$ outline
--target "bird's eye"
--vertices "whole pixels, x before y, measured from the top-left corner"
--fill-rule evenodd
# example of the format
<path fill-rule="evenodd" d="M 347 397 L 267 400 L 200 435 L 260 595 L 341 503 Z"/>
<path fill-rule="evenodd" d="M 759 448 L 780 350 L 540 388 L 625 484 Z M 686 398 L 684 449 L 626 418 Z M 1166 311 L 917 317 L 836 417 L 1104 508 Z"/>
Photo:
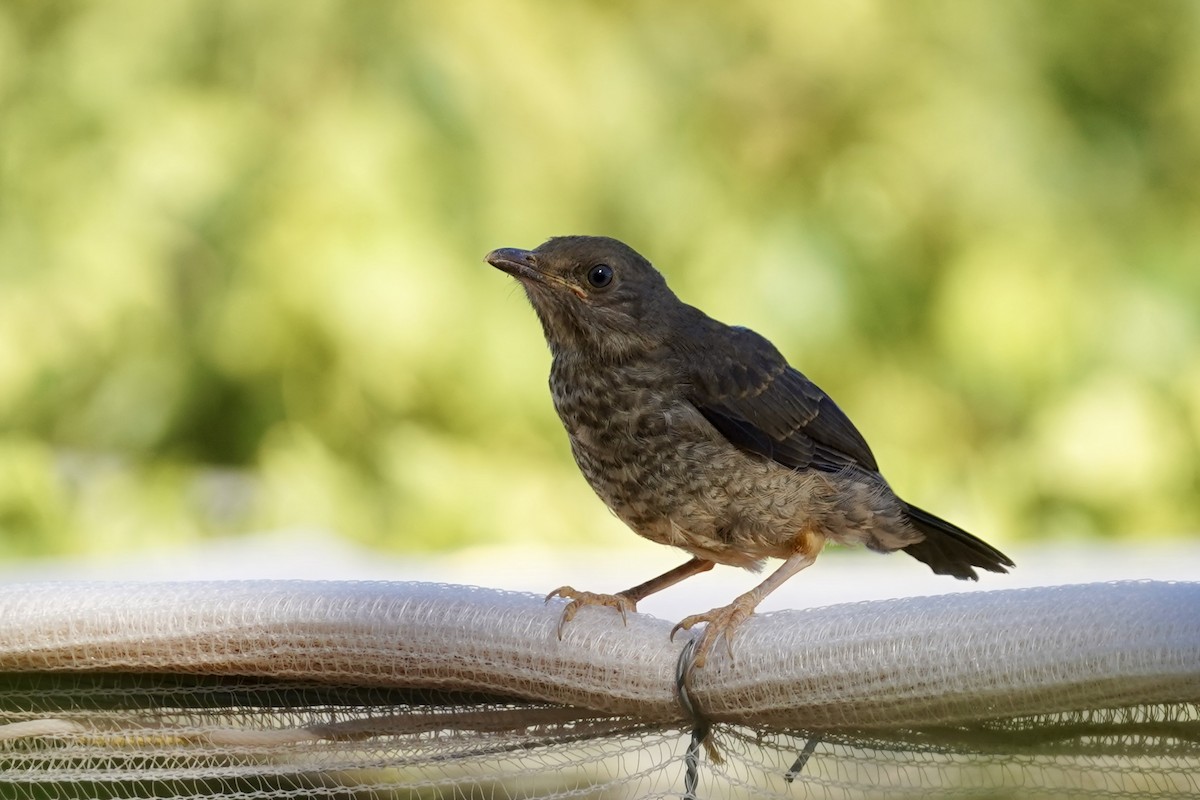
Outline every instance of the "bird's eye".
<path fill-rule="evenodd" d="M 599 264 L 590 268 L 587 274 L 587 278 L 590 285 L 595 288 L 603 288 L 610 284 L 613 278 L 613 271 L 611 267 L 605 264 Z"/>

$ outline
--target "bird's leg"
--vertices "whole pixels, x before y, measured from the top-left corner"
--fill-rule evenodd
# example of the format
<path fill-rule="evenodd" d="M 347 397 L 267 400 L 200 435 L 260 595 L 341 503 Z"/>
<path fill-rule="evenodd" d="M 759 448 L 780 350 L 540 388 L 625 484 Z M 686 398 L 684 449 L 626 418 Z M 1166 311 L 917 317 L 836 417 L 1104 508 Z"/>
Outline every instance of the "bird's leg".
<path fill-rule="evenodd" d="M 713 609 L 708 612 L 687 617 L 676 625 L 671 632 L 672 639 L 680 629 L 689 629 L 702 622 L 707 623 L 693 658 L 693 665 L 698 668 L 704 665 L 707 655 L 718 640 L 723 638 L 728 652 L 732 656 L 731 640 L 735 629 L 748 618 L 763 599 L 794 575 L 814 563 L 816 558 L 824 544 L 824 537 L 806 526 L 796 539 L 794 552 L 769 576 L 752 590 L 739 596 L 730 605 Z"/>
<path fill-rule="evenodd" d="M 645 597 L 669 587 L 693 575 L 709 570 L 714 566 L 714 562 L 698 558 L 693 559 L 661 575 L 636 586 L 613 595 L 580 591 L 568 586 L 561 587 L 549 593 L 546 598 L 546 602 L 555 597 L 562 597 L 570 600 L 563 613 L 559 626 L 558 635 L 561 640 L 564 625 L 572 619 L 582 607 L 590 605 L 608 606 L 621 612 L 623 622 L 627 622 L 627 613 L 636 612 L 636 604 Z"/>

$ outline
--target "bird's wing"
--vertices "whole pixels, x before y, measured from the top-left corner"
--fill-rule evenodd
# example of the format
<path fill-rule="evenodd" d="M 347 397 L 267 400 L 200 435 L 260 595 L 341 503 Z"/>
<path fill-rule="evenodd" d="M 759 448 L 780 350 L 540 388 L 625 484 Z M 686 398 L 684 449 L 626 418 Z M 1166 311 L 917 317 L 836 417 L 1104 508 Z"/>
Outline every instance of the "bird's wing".
<path fill-rule="evenodd" d="M 725 328 L 721 336 L 705 337 L 709 342 L 716 340 L 718 345 L 690 355 L 690 402 L 725 438 L 740 448 L 772 459 L 793 469 L 815 468 L 834 473 L 851 466 L 878 472 L 877 462 L 860 432 L 827 394 L 790 365 L 769 341 L 746 328 Z"/>

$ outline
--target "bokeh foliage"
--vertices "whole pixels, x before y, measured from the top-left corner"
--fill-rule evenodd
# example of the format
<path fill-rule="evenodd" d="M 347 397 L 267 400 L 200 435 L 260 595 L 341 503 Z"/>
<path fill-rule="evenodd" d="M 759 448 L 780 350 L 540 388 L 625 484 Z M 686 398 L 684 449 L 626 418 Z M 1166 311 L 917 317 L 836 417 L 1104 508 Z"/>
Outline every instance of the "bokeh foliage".
<path fill-rule="evenodd" d="M 775 3 L 311 2 L 184 0 L 169 3 L 0 1 L 0 556 L 113 550 L 266 527 L 324 524 L 372 545 L 414 550 L 482 543 L 620 542 L 626 536 L 576 475 L 545 387 L 547 358 L 534 317 L 509 280 L 480 262 L 493 246 L 532 246 L 553 233 L 604 233 L 625 239 L 657 262 L 680 295 L 721 319 L 758 328 L 835 397 L 865 432 L 897 489 L 1002 544 L 1026 537 L 1169 534 L 1195 530 L 1200 494 L 1200 5 L 1192 2 L 853 2 Z"/>

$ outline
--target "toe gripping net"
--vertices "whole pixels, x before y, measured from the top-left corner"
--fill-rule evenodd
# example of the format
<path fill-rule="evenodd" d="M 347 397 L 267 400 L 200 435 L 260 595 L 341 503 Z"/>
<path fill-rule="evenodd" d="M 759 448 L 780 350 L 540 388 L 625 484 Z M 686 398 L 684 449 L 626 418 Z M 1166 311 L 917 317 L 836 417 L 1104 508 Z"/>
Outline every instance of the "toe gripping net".
<path fill-rule="evenodd" d="M 227 582 L 164 584 L 43 583 L 0 587 L 0 798 L 147 797 L 545 798 L 732 797 L 1200 797 L 1200 583 L 1114 583 L 975 593 L 860 603 L 755 615 L 700 668 L 689 670 L 693 631 L 670 640 L 671 622 L 633 613 L 625 623 L 610 609 L 586 608 L 557 636 L 562 605 L 524 594 L 424 583 Z"/>

